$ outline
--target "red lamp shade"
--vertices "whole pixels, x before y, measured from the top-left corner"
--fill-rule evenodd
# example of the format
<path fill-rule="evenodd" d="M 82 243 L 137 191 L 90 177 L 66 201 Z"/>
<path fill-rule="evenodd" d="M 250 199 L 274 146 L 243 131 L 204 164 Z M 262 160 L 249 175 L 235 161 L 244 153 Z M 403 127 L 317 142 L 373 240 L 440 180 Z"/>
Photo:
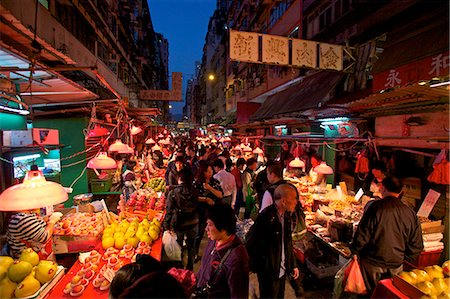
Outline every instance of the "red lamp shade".
<path fill-rule="evenodd" d="M 262 148 L 261 150 L 259 147 L 256 147 L 253 151 L 254 154 L 263 154 Z"/>
<path fill-rule="evenodd" d="M 252 148 L 248 146 L 245 146 L 243 149 L 244 152 L 252 152 Z"/>
<path fill-rule="evenodd" d="M 164 135 L 161 133 L 156 137 L 160 138 L 164 138 Z"/>
<path fill-rule="evenodd" d="M 289 166 L 293 168 L 303 168 L 305 165 L 305 163 L 297 157 L 289 163 Z"/>
<path fill-rule="evenodd" d="M 231 142 L 231 138 L 227 136 L 227 137 L 224 138 L 224 141 L 227 142 Z"/>
<path fill-rule="evenodd" d="M 241 150 L 241 148 L 238 144 L 235 148 L 234 146 L 234 150 L 239 151 Z"/>
<path fill-rule="evenodd" d="M 89 129 L 88 137 L 96 137 L 105 136 L 109 134 L 108 130 L 106 128 L 102 127 L 99 125 L 95 125 L 94 129 L 90 130 Z"/>
<path fill-rule="evenodd" d="M 91 169 L 115 169 L 117 168 L 117 164 L 115 160 L 109 157 L 108 156 L 106 152 L 99 152 L 97 155 L 88 162 L 87 167 Z"/>
<path fill-rule="evenodd" d="M 68 199 L 68 195 L 64 188 L 59 184 L 54 182 L 46 181 L 41 171 L 29 171 L 25 177 L 23 183 L 16 185 L 10 187 L 0 194 L 0 211 L 22 211 L 35 209 L 50 206 L 64 202 Z"/>
<path fill-rule="evenodd" d="M 109 146 L 108 151 L 111 152 L 118 152 L 127 150 L 127 145 L 123 143 L 119 140 L 116 140 L 114 143 Z"/>
<path fill-rule="evenodd" d="M 327 162 L 320 162 L 322 163 L 314 168 L 314 172 L 318 173 L 319 174 L 333 174 L 333 169 L 329 166 L 325 163 Z"/>
<path fill-rule="evenodd" d="M 143 131 L 142 128 L 134 126 L 132 126 L 130 130 L 130 134 L 132 135 L 136 135 L 142 132 Z"/>
<path fill-rule="evenodd" d="M 156 143 L 154 139 L 152 138 L 148 138 L 150 139 L 147 139 L 145 143 L 148 144 L 155 144 Z"/>

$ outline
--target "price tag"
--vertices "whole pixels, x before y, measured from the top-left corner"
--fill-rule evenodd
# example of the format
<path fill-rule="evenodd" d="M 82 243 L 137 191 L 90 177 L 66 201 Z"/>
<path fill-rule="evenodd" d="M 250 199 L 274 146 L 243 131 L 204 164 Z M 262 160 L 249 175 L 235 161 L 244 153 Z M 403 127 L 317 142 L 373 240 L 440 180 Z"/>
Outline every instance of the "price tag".
<path fill-rule="evenodd" d="M 332 184 L 327 184 L 326 186 L 326 190 L 331 191 L 332 189 Z"/>
<path fill-rule="evenodd" d="M 441 193 L 438 192 L 432 189 L 430 189 L 417 213 L 417 216 L 425 217 L 428 218 L 428 217 L 435 205 L 441 194 Z"/>
<path fill-rule="evenodd" d="M 341 199 L 342 199 L 342 195 L 343 196 L 342 190 L 340 186 L 336 186 L 336 189 L 338 193 L 338 198 Z"/>
<path fill-rule="evenodd" d="M 108 268 L 104 271 L 104 273 L 103 274 L 106 280 L 109 280 L 107 281 L 112 282 L 113 279 L 115 275 L 115 273 L 112 269 Z"/>
<path fill-rule="evenodd" d="M 364 192 L 361 187 L 356 194 L 355 196 L 355 200 L 358 201 L 359 201 L 362 196 L 364 193 Z"/>
<path fill-rule="evenodd" d="M 343 194 L 346 195 L 348 194 L 347 187 L 345 182 L 340 182 L 339 185 L 341 189 Z"/>

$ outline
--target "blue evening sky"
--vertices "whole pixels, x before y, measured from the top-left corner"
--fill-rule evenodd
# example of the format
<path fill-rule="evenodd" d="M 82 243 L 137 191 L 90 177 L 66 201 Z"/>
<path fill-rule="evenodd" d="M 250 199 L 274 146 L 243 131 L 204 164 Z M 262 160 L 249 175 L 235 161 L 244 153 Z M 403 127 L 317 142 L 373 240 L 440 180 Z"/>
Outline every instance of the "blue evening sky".
<path fill-rule="evenodd" d="M 195 61 L 201 61 L 203 47 L 208 26 L 209 19 L 212 15 L 216 7 L 216 0 L 148 0 L 149 7 L 153 25 L 156 32 L 162 33 L 169 43 L 169 74 L 172 72 L 183 72 L 183 102 L 185 95 L 185 89 L 187 80 L 191 78 L 194 73 Z M 181 114 L 184 103 L 178 102 L 171 102 L 172 108 L 172 114 Z"/>

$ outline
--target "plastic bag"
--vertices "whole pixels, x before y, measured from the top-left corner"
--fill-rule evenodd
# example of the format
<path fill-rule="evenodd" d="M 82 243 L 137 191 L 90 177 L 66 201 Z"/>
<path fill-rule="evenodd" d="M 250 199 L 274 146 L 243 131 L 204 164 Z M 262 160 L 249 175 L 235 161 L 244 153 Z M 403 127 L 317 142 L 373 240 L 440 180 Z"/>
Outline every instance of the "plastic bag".
<path fill-rule="evenodd" d="M 345 273 L 354 260 L 350 259 L 336 274 L 334 280 L 333 298 L 340 298 L 341 295 L 344 290 L 345 286 L 345 281 L 346 277 Z"/>
<path fill-rule="evenodd" d="M 349 266 L 346 272 L 346 278 L 347 276 L 345 287 L 345 291 L 350 293 L 362 295 L 367 294 L 367 289 L 365 285 L 364 279 L 362 275 L 359 263 L 356 255 L 352 258 L 352 262 Z"/>
<path fill-rule="evenodd" d="M 165 252 L 168 259 L 168 261 L 180 261 L 182 260 L 181 255 L 181 246 L 178 244 L 176 235 L 169 232 L 170 231 L 165 231 L 163 234 L 162 241 L 164 249 Z"/>

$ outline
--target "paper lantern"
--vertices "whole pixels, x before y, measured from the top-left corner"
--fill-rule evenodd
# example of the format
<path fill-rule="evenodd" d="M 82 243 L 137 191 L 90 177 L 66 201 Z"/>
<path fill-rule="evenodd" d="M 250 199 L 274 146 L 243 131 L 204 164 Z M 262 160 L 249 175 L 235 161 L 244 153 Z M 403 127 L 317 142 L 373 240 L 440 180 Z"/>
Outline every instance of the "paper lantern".
<path fill-rule="evenodd" d="M 148 144 L 155 144 L 156 143 L 153 138 L 148 138 L 150 139 L 147 139 L 145 143 Z"/>
<path fill-rule="evenodd" d="M 318 173 L 319 174 L 333 174 L 333 169 L 329 166 L 325 163 L 327 162 L 320 162 L 322 163 L 314 168 L 314 172 Z"/>
<path fill-rule="evenodd" d="M 23 183 L 9 187 L 0 196 L 0 211 L 23 211 L 46 207 L 62 203 L 68 199 L 68 195 L 64 188 L 59 184 L 54 182 L 46 181 L 41 171 L 29 171 L 25 177 Z"/>
<path fill-rule="evenodd" d="M 263 154 L 262 148 L 261 150 L 258 146 L 257 149 L 256 147 L 253 151 L 254 154 Z"/>
<path fill-rule="evenodd" d="M 133 135 L 133 136 L 138 134 L 142 132 L 143 131 L 140 127 L 132 126 L 132 128 L 130 130 L 130 134 Z"/>
<path fill-rule="evenodd" d="M 115 160 L 109 157 L 108 156 L 106 152 L 99 152 L 97 155 L 88 162 L 87 167 L 91 169 L 115 169 L 117 168 L 117 164 Z"/>
<path fill-rule="evenodd" d="M 111 152 L 117 152 L 127 150 L 127 145 L 121 142 L 121 140 L 116 140 L 113 144 L 109 146 L 108 151 Z"/>
<path fill-rule="evenodd" d="M 303 168 L 305 165 L 305 163 L 297 157 L 289 163 L 289 166 L 293 168 Z"/>

